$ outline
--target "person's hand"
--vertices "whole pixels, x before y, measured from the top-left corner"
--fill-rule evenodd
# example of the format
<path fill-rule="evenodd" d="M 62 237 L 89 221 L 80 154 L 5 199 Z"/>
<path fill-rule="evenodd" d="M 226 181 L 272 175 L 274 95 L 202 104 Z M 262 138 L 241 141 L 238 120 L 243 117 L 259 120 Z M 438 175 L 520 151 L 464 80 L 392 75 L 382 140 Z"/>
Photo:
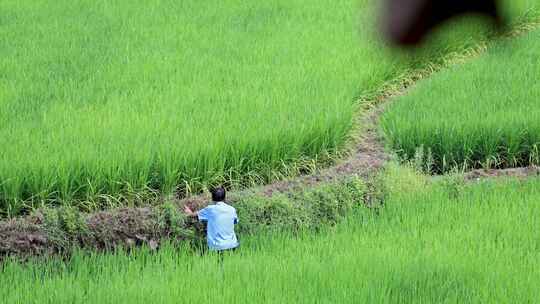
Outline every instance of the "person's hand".
<path fill-rule="evenodd" d="M 192 216 L 196 215 L 195 214 L 195 212 L 193 212 L 193 211 L 188 205 L 184 205 L 184 211 L 187 215 Z"/>

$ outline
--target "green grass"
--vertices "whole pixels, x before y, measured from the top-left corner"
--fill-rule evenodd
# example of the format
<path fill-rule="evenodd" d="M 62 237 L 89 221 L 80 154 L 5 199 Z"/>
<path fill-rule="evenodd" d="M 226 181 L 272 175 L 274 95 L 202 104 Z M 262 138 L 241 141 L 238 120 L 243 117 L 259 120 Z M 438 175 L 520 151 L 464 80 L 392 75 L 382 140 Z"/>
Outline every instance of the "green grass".
<path fill-rule="evenodd" d="M 505 41 L 492 47 L 487 54 L 472 62 L 448 69 L 419 84 L 405 96 L 398 98 L 383 116 L 382 125 L 390 146 L 394 149 L 405 159 L 413 159 L 419 148 L 423 150 L 424 161 L 430 152 L 433 159 L 433 170 L 438 172 L 446 171 L 456 165 L 468 167 L 514 167 L 540 163 L 540 85 L 537 78 L 540 73 L 540 31 L 536 30 L 522 37 L 509 41 Z"/>
<path fill-rule="evenodd" d="M 27 206 L 84 200 L 104 204 L 103 194 L 117 196 L 147 188 L 168 193 L 175 188 L 199 190 L 203 184 L 222 179 L 268 181 L 278 171 L 296 162 L 333 153 L 343 145 L 352 120 L 356 97 L 379 87 L 382 83 L 441 55 L 470 46 L 487 33 L 481 23 L 474 22 L 456 27 L 438 36 L 430 47 L 412 61 L 406 61 L 401 57 L 389 57 L 377 38 L 373 20 L 376 15 L 374 1 L 288 1 L 248 2 L 236 0 L 218 1 L 157 1 L 150 4 L 139 1 L 53 1 L 3 0 L 0 5 L 0 205 L 1 213 L 16 214 Z M 522 0 L 510 2 L 506 10 L 515 22 L 537 16 L 537 2 Z"/>
<path fill-rule="evenodd" d="M 146 303 L 151 302 L 170 303 L 384 303 L 532 303 L 540 297 L 540 272 L 538 268 L 540 240 L 537 232 L 540 228 L 540 180 L 484 182 L 474 186 L 447 182 L 428 184 L 424 178 L 406 170 L 391 167 L 386 183 L 388 193 L 384 207 L 378 213 L 362 208 L 340 225 L 321 234 L 306 234 L 297 239 L 284 234 L 243 238 L 242 250 L 225 258 L 222 272 L 214 255 L 194 255 L 187 250 L 164 247 L 156 255 L 140 249 L 129 256 L 121 252 L 113 254 L 77 254 L 67 263 L 56 261 L 22 264 L 11 262 L 4 264 L 0 277 L 0 297 L 7 303 Z"/>

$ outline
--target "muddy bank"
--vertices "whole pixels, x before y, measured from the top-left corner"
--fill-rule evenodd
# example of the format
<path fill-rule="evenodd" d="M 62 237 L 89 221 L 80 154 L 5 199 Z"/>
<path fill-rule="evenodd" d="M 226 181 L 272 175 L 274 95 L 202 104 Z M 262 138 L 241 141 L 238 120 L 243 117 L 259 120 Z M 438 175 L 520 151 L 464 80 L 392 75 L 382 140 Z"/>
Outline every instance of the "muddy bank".
<path fill-rule="evenodd" d="M 159 206 L 138 208 L 125 208 L 88 214 L 82 213 L 75 208 L 63 207 L 38 210 L 30 216 L 0 222 L 0 260 L 8 256 L 15 256 L 23 259 L 33 256 L 48 256 L 52 255 L 69 256 L 74 248 L 97 251 L 112 250 L 119 247 L 127 249 L 144 245 L 155 251 L 165 239 L 170 244 L 188 243 L 196 247 L 205 247 L 205 227 L 194 218 L 187 218 L 182 211 L 183 204 L 188 204 L 197 209 L 202 207 L 208 202 L 199 197 L 197 201 L 168 202 Z M 306 189 L 268 196 L 261 192 L 238 196 L 229 201 L 236 209 L 241 220 L 236 230 L 241 235 L 281 231 L 292 233 L 303 231 L 317 231 L 322 227 L 335 225 L 348 214 L 356 206 L 362 205 L 367 194 L 367 188 L 361 177 L 351 176 L 338 182 L 323 183 Z"/>

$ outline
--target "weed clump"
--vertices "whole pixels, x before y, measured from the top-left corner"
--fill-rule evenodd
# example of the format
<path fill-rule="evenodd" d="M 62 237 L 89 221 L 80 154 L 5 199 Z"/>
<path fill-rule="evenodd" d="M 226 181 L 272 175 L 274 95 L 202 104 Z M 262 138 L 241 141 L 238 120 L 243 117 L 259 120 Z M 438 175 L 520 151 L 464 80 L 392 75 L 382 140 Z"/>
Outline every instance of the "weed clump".
<path fill-rule="evenodd" d="M 234 204 L 240 217 L 239 230 L 240 234 L 252 234 L 264 231 L 287 231 L 295 233 L 306 230 L 317 230 L 322 227 L 335 224 L 347 214 L 355 206 L 364 201 L 366 186 L 359 178 L 353 178 L 343 184 L 324 185 L 308 190 L 291 194 L 278 194 L 271 197 L 247 197 Z"/>
<path fill-rule="evenodd" d="M 170 202 L 166 202 L 157 208 L 156 214 L 157 218 L 157 226 L 164 236 L 168 238 L 181 239 L 185 239 L 192 238 L 194 234 L 193 230 L 186 228 L 187 219 L 186 215 L 177 208 L 174 204 Z"/>
<path fill-rule="evenodd" d="M 55 248 L 60 251 L 64 251 L 68 250 L 72 247 L 81 245 L 81 240 L 84 236 L 88 235 L 90 231 L 83 215 L 77 208 L 70 206 L 61 206 L 57 208 L 46 208 L 42 209 L 41 213 L 44 229 L 46 232 L 48 240 L 52 243 Z"/>

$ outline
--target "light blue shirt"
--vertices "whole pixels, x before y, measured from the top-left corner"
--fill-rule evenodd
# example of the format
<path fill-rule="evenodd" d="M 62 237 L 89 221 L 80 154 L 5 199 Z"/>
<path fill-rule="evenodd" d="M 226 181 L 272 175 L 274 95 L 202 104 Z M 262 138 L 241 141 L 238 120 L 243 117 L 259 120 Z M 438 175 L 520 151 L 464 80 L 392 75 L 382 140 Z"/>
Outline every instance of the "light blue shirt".
<path fill-rule="evenodd" d="M 234 230 L 234 225 L 238 223 L 238 217 L 235 208 L 222 202 L 217 202 L 216 204 L 207 206 L 207 207 L 198 211 L 198 220 L 207 222 L 207 241 L 208 245 L 211 250 L 223 250 L 235 248 L 239 245 Z"/>

